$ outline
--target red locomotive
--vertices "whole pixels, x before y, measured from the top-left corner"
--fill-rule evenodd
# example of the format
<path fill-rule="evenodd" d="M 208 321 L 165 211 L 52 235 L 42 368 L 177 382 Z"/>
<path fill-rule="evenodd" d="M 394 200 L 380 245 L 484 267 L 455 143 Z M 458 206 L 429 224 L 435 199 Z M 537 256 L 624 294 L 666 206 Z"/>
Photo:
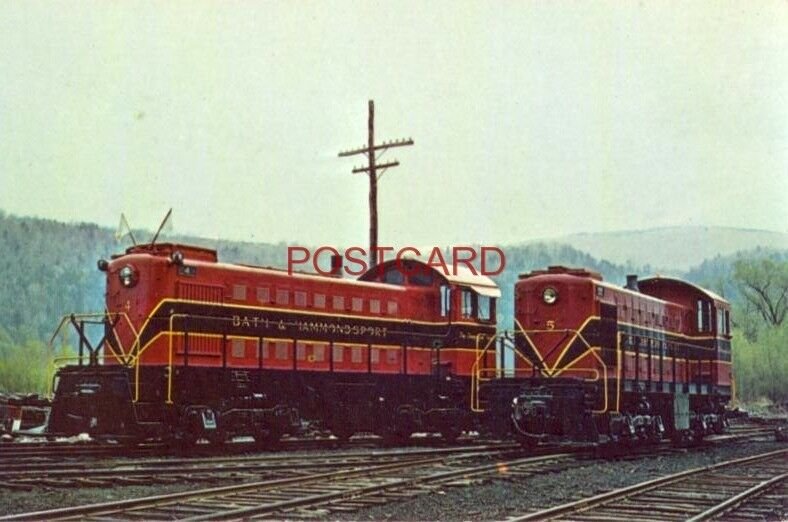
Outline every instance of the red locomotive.
<path fill-rule="evenodd" d="M 201 438 L 219 441 L 235 435 L 251 435 L 266 445 L 300 428 L 305 420 L 316 423 L 344 439 L 356 432 L 375 432 L 390 440 L 402 440 L 415 431 L 439 432 L 449 441 L 468 429 L 515 435 L 527 445 L 551 438 L 592 441 L 654 441 L 667 433 L 679 439 L 698 438 L 724 427 L 724 405 L 731 395 L 730 313 L 726 300 L 690 283 L 670 278 L 630 279 L 624 289 L 604 282 L 597 273 L 556 267 L 523 275 L 514 287 L 514 332 L 496 332 L 496 301 L 501 292 L 491 279 L 458 266 L 448 275 L 416 259 L 386 261 L 356 279 L 330 276 L 218 262 L 215 250 L 176 244 L 144 244 L 98 264 L 107 275 L 106 312 L 97 317 L 73 315 L 68 320 L 80 335 L 80 362 L 58 370 L 48 432 L 173 439 L 191 443 Z M 104 328 L 102 341 L 93 344 L 87 332 L 92 321 Z M 514 369 L 496 362 L 508 347 L 515 355 Z"/>
<path fill-rule="evenodd" d="M 503 390 L 514 396 L 512 417 L 515 434 L 528 444 L 548 439 L 622 441 L 657 440 L 666 432 L 677 439 L 699 439 L 711 431 L 721 432 L 725 425 L 724 406 L 731 397 L 732 380 L 729 303 L 716 294 L 685 281 L 659 276 L 639 281 L 630 275 L 624 288 L 605 283 L 599 274 L 585 270 L 552 267 L 522 275 L 515 286 L 514 334 L 515 374 L 508 379 L 491 379 L 481 370 L 476 386 L 480 391 L 476 406 L 481 411 L 483 399 Z"/>
<path fill-rule="evenodd" d="M 477 345 L 495 337 L 496 298 L 501 294 L 493 280 L 459 268 L 448 275 L 414 259 L 388 261 L 354 280 L 320 275 L 218 262 L 215 250 L 175 244 L 151 244 L 132 247 L 109 261 L 99 260 L 99 268 L 106 272 L 106 313 L 99 317 L 72 316 L 69 320 L 80 336 L 80 362 L 87 355 L 92 364 L 72 365 L 59 369 L 49 431 L 55 433 L 125 434 L 135 438 L 172 437 L 191 443 L 202 437 L 220 441 L 232 435 L 250 435 L 267 443 L 297 429 L 303 420 L 317 421 L 343 439 L 359 431 L 374 432 L 391 439 L 403 439 L 415 431 L 434 431 L 451 440 L 475 422 L 468 409 L 472 369 L 479 363 Z M 104 325 L 104 339 L 93 344 L 86 330 L 93 319 Z M 495 365 L 495 354 L 487 354 L 481 364 Z"/>

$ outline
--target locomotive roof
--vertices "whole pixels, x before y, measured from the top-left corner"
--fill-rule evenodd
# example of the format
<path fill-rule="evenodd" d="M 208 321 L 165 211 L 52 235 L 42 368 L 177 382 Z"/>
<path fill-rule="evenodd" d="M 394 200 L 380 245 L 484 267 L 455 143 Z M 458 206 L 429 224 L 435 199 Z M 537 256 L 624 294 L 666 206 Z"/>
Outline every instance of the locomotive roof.
<path fill-rule="evenodd" d="M 637 284 L 642 284 L 647 286 L 650 283 L 658 283 L 663 281 L 671 284 L 689 287 L 690 288 L 698 292 L 715 301 L 728 304 L 728 302 L 725 298 L 707 289 L 682 279 L 657 275 L 653 277 L 642 279 Z"/>
<path fill-rule="evenodd" d="M 670 302 L 650 294 L 642 288 L 638 292 L 612 283 L 604 280 L 599 273 L 583 269 L 569 268 L 561 266 L 551 266 L 546 270 L 536 270 L 519 276 L 520 280 L 529 279 L 536 276 L 567 276 L 584 277 L 594 280 L 594 284 L 615 290 L 622 293 L 626 293 L 634 295 L 646 296 L 657 301 Z M 729 304 L 727 300 L 721 296 L 707 289 L 682 279 L 657 275 L 638 280 L 638 284 L 646 287 L 652 284 L 659 284 L 663 282 L 672 285 L 685 287 L 701 294 L 716 302 L 721 303 Z"/>
<path fill-rule="evenodd" d="M 501 292 L 498 286 L 490 277 L 476 273 L 475 275 L 468 267 L 461 265 L 456 265 L 449 263 L 445 264 L 448 274 L 443 270 L 428 264 L 418 258 L 407 257 L 400 260 L 389 260 L 369 270 L 358 278 L 361 281 L 373 281 L 380 277 L 391 268 L 403 262 L 414 263 L 423 267 L 432 272 L 440 279 L 452 284 L 466 286 L 471 288 L 480 295 L 497 298 L 501 296 Z"/>
<path fill-rule="evenodd" d="M 363 281 L 356 279 L 337 277 L 296 270 L 289 271 L 285 268 L 235 263 L 219 262 L 216 250 L 197 246 L 169 243 L 163 243 L 154 245 L 145 244 L 129 247 L 124 254 L 111 256 L 115 260 L 125 255 L 142 254 L 164 257 L 170 255 L 177 250 L 183 254 L 188 264 L 200 266 L 204 265 L 219 268 L 258 274 L 263 273 L 284 277 L 288 277 L 348 285 L 361 285 L 372 288 L 376 287 L 397 290 L 405 290 L 400 286 L 378 281 Z"/>
<path fill-rule="evenodd" d="M 587 277 L 597 281 L 602 281 L 602 277 L 600 273 L 583 268 L 571 268 L 560 265 L 554 265 L 547 268 L 548 269 L 535 270 L 525 273 L 519 274 L 519 279 L 525 279 L 536 276 L 549 275 L 557 275 L 562 274 L 581 277 Z"/>

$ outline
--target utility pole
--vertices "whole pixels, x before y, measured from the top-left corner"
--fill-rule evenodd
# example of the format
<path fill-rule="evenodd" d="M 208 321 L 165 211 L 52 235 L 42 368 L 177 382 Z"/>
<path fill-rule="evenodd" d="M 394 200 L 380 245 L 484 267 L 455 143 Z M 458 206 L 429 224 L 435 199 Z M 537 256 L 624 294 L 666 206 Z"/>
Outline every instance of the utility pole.
<path fill-rule="evenodd" d="M 369 249 L 370 268 L 375 268 L 377 259 L 378 233 L 377 194 L 377 186 L 378 182 L 387 169 L 398 166 L 399 162 L 395 159 L 391 161 L 381 163 L 377 160 L 390 148 L 414 145 L 413 139 L 404 139 L 386 142 L 376 145 L 374 141 L 374 101 L 370 100 L 368 105 L 369 109 L 368 118 L 368 146 L 338 153 L 339 158 L 363 154 L 368 158 L 368 167 L 353 167 L 352 174 L 367 173 L 370 181 L 369 202 L 370 214 Z"/>

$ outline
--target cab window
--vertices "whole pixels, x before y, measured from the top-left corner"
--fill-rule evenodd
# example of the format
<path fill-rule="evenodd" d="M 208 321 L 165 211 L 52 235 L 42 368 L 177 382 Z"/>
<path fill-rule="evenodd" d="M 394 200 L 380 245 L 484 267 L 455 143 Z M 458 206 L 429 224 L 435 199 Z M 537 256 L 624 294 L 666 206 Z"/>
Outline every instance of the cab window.
<path fill-rule="evenodd" d="M 698 332 L 707 332 L 711 331 L 712 314 L 711 303 L 701 299 L 697 299 L 697 328 Z"/>
<path fill-rule="evenodd" d="M 464 289 L 461 292 L 461 316 L 464 318 L 470 318 L 474 317 L 474 294 L 470 290 Z"/>
<path fill-rule="evenodd" d="M 448 286 L 442 285 L 440 288 L 440 313 L 441 317 L 447 317 L 451 309 L 451 290 Z"/>
<path fill-rule="evenodd" d="M 383 281 L 390 284 L 403 285 L 405 281 L 405 278 L 402 272 L 396 267 L 393 267 L 387 271 L 384 276 Z"/>
<path fill-rule="evenodd" d="M 495 299 L 487 296 L 477 295 L 478 308 L 478 312 L 477 316 L 479 320 L 485 321 L 489 321 L 494 318 L 495 310 Z"/>

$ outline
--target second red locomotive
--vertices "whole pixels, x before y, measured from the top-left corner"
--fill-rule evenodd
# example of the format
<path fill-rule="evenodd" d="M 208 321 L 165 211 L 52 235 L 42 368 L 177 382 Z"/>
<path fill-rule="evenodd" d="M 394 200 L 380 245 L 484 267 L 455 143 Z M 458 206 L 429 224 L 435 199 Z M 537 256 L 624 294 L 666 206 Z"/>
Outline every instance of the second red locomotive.
<path fill-rule="evenodd" d="M 723 431 L 725 404 L 730 400 L 732 389 L 730 306 L 722 297 L 686 281 L 659 276 L 639 281 L 630 275 L 624 288 L 605 283 L 599 273 L 556 266 L 522 275 L 515 286 L 514 331 L 515 372 L 510 379 L 485 379 L 484 370 L 479 371 L 477 386 L 491 394 L 502 389 L 513 397 L 513 426 L 517 435 L 528 444 L 547 439 L 627 442 L 657 440 L 666 433 L 679 440 L 702 438 L 706 433 Z"/>

